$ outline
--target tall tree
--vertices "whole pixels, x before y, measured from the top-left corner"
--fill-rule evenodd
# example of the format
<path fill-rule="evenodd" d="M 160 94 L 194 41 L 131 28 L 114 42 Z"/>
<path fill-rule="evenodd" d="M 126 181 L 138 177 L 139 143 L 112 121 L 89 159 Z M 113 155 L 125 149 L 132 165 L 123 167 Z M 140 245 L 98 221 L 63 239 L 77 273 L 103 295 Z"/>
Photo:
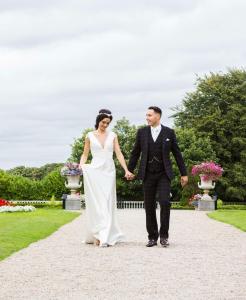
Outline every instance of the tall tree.
<path fill-rule="evenodd" d="M 183 128 L 193 128 L 200 137 L 209 137 L 219 163 L 223 166 L 225 172 L 218 185 L 219 196 L 224 200 L 231 201 L 245 200 L 246 196 L 246 179 L 245 175 L 246 163 L 246 71 L 243 69 L 234 69 L 224 73 L 211 73 L 203 77 L 197 78 L 196 87 L 195 91 L 188 93 L 185 97 L 181 107 L 176 107 L 174 117 L 176 126 Z"/>
<path fill-rule="evenodd" d="M 79 163 L 80 161 L 81 156 L 83 152 L 83 149 L 86 135 L 88 132 L 94 130 L 90 128 L 84 130 L 79 138 L 74 139 L 74 143 L 70 145 L 72 149 L 72 151 L 70 156 L 68 160 L 68 161 L 73 162 Z M 89 161 L 91 158 L 91 154 L 89 157 Z"/>
<path fill-rule="evenodd" d="M 174 172 L 174 177 L 172 181 L 172 188 L 173 200 L 178 201 L 180 200 L 183 205 L 188 204 L 188 200 L 192 195 L 200 192 L 198 185 L 199 177 L 192 177 L 191 172 L 192 166 L 201 162 L 202 161 L 217 161 L 215 152 L 212 147 L 211 142 L 209 137 L 200 137 L 193 128 L 176 128 L 175 130 L 179 146 L 181 151 L 184 158 L 185 163 L 187 167 L 189 178 L 189 182 L 187 186 L 183 189 L 181 188 L 180 183 L 180 174 L 176 163 L 172 155 L 173 168 Z"/>

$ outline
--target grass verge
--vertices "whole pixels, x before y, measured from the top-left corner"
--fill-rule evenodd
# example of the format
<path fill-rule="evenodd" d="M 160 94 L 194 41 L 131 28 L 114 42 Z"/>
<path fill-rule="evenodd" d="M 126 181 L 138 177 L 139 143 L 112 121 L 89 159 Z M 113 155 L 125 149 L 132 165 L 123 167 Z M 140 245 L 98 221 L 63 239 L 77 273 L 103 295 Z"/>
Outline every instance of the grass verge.
<path fill-rule="evenodd" d="M 217 210 L 213 212 L 207 214 L 210 218 L 226 223 L 232 225 L 237 228 L 241 229 L 242 231 L 246 231 L 246 210 Z"/>
<path fill-rule="evenodd" d="M 2 260 L 10 255 L 15 252 L 26 247 L 32 243 L 47 237 L 63 225 L 71 221 L 75 218 L 81 214 L 78 212 L 73 212 L 57 209 L 40 208 L 33 212 L 20 212 L 8 213 L 8 212 L 0 214 L 0 260 Z"/>

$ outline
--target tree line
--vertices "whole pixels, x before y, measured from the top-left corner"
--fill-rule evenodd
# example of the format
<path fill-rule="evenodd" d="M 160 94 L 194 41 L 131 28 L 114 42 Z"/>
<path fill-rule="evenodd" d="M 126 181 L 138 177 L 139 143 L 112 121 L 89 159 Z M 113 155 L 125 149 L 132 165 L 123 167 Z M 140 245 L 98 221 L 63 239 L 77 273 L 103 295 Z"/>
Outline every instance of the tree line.
<path fill-rule="evenodd" d="M 246 197 L 246 182 L 245 178 L 246 158 L 246 71 L 242 69 L 233 69 L 223 73 L 211 73 L 202 77 L 197 77 L 194 91 L 187 93 L 183 100 L 182 105 L 173 109 L 173 115 L 176 133 L 179 145 L 184 157 L 190 175 L 192 166 L 201 162 L 213 160 L 221 165 L 225 170 L 223 176 L 216 185 L 216 192 L 219 198 L 225 201 L 244 201 Z M 68 192 L 64 185 L 64 180 L 59 173 L 63 164 L 57 164 L 48 164 L 40 168 L 33 168 L 17 167 L 8 171 L 0 171 L 0 196 L 9 199 L 49 199 L 54 195 L 58 200 L 63 193 Z M 115 123 L 113 130 L 118 136 L 124 157 L 128 160 L 135 141 L 136 132 L 139 127 L 131 124 L 125 117 Z M 117 191 L 119 199 L 134 200 L 142 200 L 142 186 L 140 181 L 136 180 L 128 183 L 124 178 L 124 172 L 115 158 L 117 174 Z M 182 190 L 179 182 L 180 176 L 176 165 L 173 159 L 173 164 L 175 177 L 172 182 L 172 199 L 185 204 L 192 194 L 199 192 L 197 185 L 199 178 L 189 176 L 189 184 Z M 71 155 L 67 161 L 79 162 L 82 152 L 86 133 L 94 129 L 88 128 L 83 131 L 81 137 L 75 139 L 71 147 Z"/>

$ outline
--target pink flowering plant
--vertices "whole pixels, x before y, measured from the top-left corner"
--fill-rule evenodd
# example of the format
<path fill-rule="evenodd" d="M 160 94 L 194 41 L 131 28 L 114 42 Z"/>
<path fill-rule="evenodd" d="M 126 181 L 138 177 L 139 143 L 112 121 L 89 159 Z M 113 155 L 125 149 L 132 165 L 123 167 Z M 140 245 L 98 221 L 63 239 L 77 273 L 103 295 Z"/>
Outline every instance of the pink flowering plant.
<path fill-rule="evenodd" d="M 198 207 L 198 203 L 200 199 L 201 201 L 202 195 L 200 194 L 194 194 L 196 195 L 192 195 L 192 196 L 189 200 L 189 202 L 188 202 L 190 206 Z"/>
<path fill-rule="evenodd" d="M 69 162 L 68 164 L 67 162 L 61 170 L 61 175 L 64 176 L 71 176 L 82 175 L 82 170 L 79 165 L 80 164 L 76 163 Z"/>
<path fill-rule="evenodd" d="M 224 170 L 223 169 L 221 166 L 211 161 L 209 162 L 204 162 L 198 165 L 194 165 L 192 169 L 192 174 L 193 176 L 198 175 L 205 181 L 211 180 L 216 181 L 221 177 Z"/>

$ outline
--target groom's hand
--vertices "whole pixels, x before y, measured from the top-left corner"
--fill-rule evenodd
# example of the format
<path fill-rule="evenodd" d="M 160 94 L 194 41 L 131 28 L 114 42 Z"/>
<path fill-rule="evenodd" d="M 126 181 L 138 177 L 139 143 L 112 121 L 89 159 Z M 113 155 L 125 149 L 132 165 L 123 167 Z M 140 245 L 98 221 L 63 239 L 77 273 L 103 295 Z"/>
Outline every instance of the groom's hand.
<path fill-rule="evenodd" d="M 188 176 L 181 176 L 181 186 L 183 187 L 188 184 Z"/>
<path fill-rule="evenodd" d="M 135 176 L 134 174 L 128 171 L 125 173 L 125 178 L 128 180 L 133 180 Z"/>
<path fill-rule="evenodd" d="M 136 177 L 135 176 L 134 174 L 131 174 L 128 180 L 132 180 Z"/>

